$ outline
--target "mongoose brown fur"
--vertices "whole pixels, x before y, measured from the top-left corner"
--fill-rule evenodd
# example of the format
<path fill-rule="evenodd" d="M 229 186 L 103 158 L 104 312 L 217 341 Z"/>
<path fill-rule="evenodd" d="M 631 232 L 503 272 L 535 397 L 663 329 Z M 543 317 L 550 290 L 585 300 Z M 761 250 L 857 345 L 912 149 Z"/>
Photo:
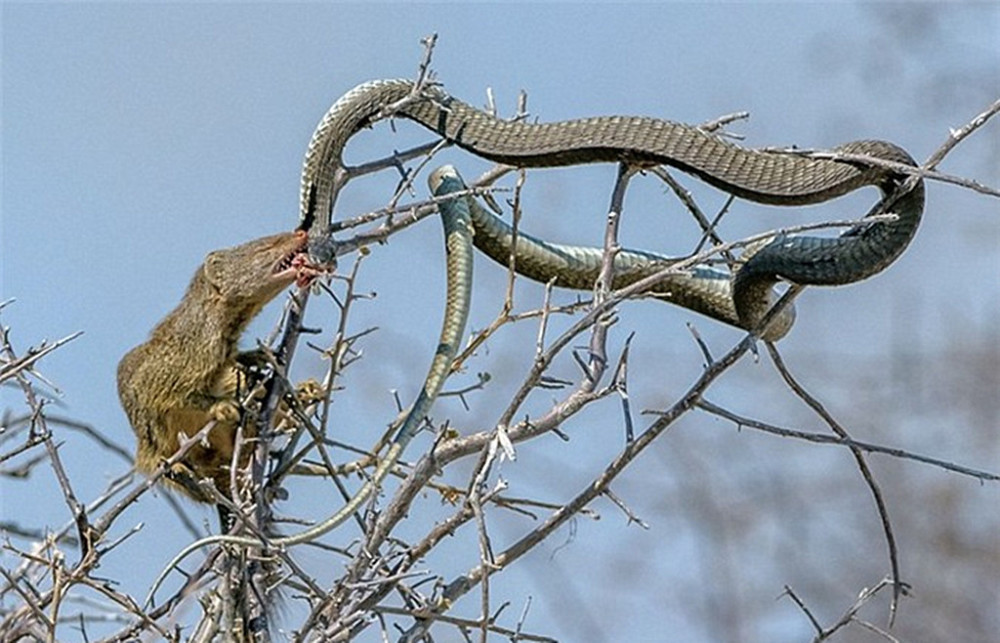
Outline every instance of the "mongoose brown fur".
<path fill-rule="evenodd" d="M 191 437 L 213 419 L 217 422 L 205 442 L 195 445 L 164 477 L 172 487 L 203 503 L 215 501 L 196 482 L 208 477 L 222 495 L 230 496 L 230 469 L 240 416 L 241 370 L 237 362 L 237 344 L 242 331 L 267 303 L 291 284 L 307 285 L 321 270 L 308 262 L 306 251 L 307 232 L 295 231 L 265 237 L 231 248 L 211 252 L 196 272 L 180 304 L 155 327 L 148 341 L 130 350 L 118 365 L 118 389 L 121 402 L 137 437 L 136 467 L 142 474 L 151 474 L 181 447 L 181 436 Z"/>

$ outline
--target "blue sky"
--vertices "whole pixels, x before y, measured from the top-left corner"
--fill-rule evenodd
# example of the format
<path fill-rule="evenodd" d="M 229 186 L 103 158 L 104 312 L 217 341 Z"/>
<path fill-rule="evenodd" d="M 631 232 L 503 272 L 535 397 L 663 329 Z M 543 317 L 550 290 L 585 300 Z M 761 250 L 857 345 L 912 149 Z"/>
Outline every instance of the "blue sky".
<path fill-rule="evenodd" d="M 824 147 L 859 138 L 888 138 L 923 160 L 957 127 L 1000 96 L 1000 11 L 995 4 L 891 5 L 744 3 L 722 4 L 140 4 L 6 4 L 2 7 L 2 298 L 18 299 L 2 313 L 19 349 L 82 329 L 86 334 L 44 361 L 42 371 L 61 387 L 58 412 L 88 422 L 130 449 L 133 440 L 114 391 L 115 364 L 179 299 L 193 270 L 208 251 L 296 225 L 301 161 L 313 128 L 330 103 L 360 81 L 414 75 L 426 33 L 441 35 L 432 65 L 448 92 L 479 105 L 490 86 L 502 111 L 512 113 L 519 90 L 528 90 L 531 115 L 544 120 L 629 112 L 697 123 L 738 109 L 751 111 L 751 120 L 733 125 L 749 144 Z M 784 346 L 807 362 L 819 352 L 830 368 L 858 357 L 878 362 L 896 341 L 930 351 L 952 328 L 996 328 L 1000 306 L 1000 224 L 995 201 L 936 183 L 930 189 L 925 223 L 908 253 L 884 275 L 850 288 L 806 293 L 799 303 L 800 322 Z M 390 390 L 414 393 L 436 340 L 442 285 L 440 233 L 430 219 L 402 234 L 368 260 L 366 288 L 379 291 L 377 301 L 358 310 L 357 326 L 379 325 L 381 334 L 340 403 L 345 423 L 374 433 L 391 417 Z M 534 172 L 527 197 L 526 230 L 560 241 L 599 244 L 614 167 Z M 739 334 L 657 305 L 641 304 L 622 328 L 637 330 L 649 360 L 637 363 L 638 396 L 649 406 L 665 403 L 700 367 L 682 324 L 692 320 L 723 351 Z M 652 180 L 629 192 L 624 240 L 629 245 L 679 254 L 689 247 L 695 230 Z M 108 560 L 107 575 L 142 568 L 133 579 L 140 587 L 182 542 L 161 502 L 149 495 L 122 524 L 148 523 L 126 560 Z M 625 547 L 647 547 L 670 528 L 669 519 L 656 525 L 653 536 L 636 535 L 616 519 L 584 528 L 558 558 L 548 548 L 530 564 L 572 570 L 579 561 Z M 543 451 L 566 448 L 554 441 L 536 444 L 538 469 L 516 493 L 566 498 L 546 487 L 548 462 L 559 462 L 569 491 L 588 480 L 615 449 L 615 436 L 576 446 L 569 464 Z M 2 515 L 31 524 L 61 525 L 67 514 L 44 470 L 28 481 L 0 480 Z M 503 590 L 513 597 L 536 596 L 534 629 L 570 640 L 607 640 L 608 632 L 587 638 L 544 604 L 548 583 L 536 573 L 512 571 Z M 70 435 L 63 452 L 81 498 L 93 498 L 123 465 Z M 700 640 L 700 629 L 673 617 L 651 618 L 633 602 L 605 626 L 639 640 Z M 942 169 L 999 184 L 996 125 L 963 144 Z M 402 125 L 394 138 L 387 128 L 358 136 L 347 157 L 358 162 L 428 138 L 416 128 Z M 800 221 L 797 214 L 740 203 L 723 230 L 732 237 Z M 504 273 L 480 261 L 472 326 L 486 325 L 499 305 Z M 339 218 L 379 207 L 388 197 L 385 181 L 352 184 L 338 205 Z M 482 368 L 511 371 L 514 383 L 531 353 L 520 348 L 533 329 L 495 345 Z M 508 390 L 501 384 L 461 420 L 474 429 L 488 425 Z M 857 216 L 874 201 L 866 192 L 805 216 Z M 803 637 L 806 625 L 790 611 L 772 617 L 777 633 Z M 581 580 L 574 591 L 591 610 L 604 603 L 601 589 Z M 471 177 L 486 164 L 451 151 L 445 158 Z M 752 404 L 757 393 L 732 386 L 719 393 L 735 404 Z M 676 359 L 686 362 L 662 389 L 654 369 Z M 725 198 L 686 180 L 709 212 Z M 994 455 L 963 451 L 960 443 L 953 457 L 984 467 Z M 674 551 L 661 564 L 676 573 L 690 572 Z M 579 422 L 618 424 L 614 409 Z M 277 318 L 272 309 L 252 329 L 259 337 Z M 314 322 L 331 325 L 330 309 L 316 306 Z M 306 357 L 298 368 L 315 375 L 323 365 Z M 538 290 L 525 286 L 525 307 L 538 305 Z M 4 406 L 18 408 L 17 392 L 4 388 Z M 499 527 L 503 538 L 520 533 L 516 523 Z M 678 638 L 654 638 L 668 630 Z"/>

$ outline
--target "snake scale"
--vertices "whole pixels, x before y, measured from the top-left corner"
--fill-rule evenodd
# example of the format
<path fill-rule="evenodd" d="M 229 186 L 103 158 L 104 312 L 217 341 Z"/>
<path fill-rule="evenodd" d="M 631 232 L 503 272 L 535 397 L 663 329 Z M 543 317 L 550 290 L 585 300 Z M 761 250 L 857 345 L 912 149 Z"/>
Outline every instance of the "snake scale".
<path fill-rule="evenodd" d="M 516 234 L 513 228 L 501 219 L 483 208 L 474 199 L 469 199 L 475 246 L 494 261 L 506 266 L 512 253 L 516 254 L 515 270 L 522 276 L 543 283 L 554 279 L 557 286 L 579 290 L 591 290 L 598 277 L 603 261 L 603 248 L 552 243 L 519 230 Z M 734 326 L 742 326 L 734 305 L 730 272 L 705 266 L 695 266 L 663 276 L 646 294 L 676 304 Z M 612 290 L 621 289 L 647 277 L 660 273 L 676 264 L 678 259 L 640 250 L 622 249 L 614 256 Z M 795 306 L 786 306 L 760 335 L 767 341 L 777 341 L 789 331 L 795 319 Z M 763 296 L 769 306 L 777 299 L 772 289 L 767 288 Z"/>
<path fill-rule="evenodd" d="M 376 80 L 355 87 L 335 103 L 320 122 L 310 142 L 304 165 L 299 214 L 302 222 L 330 216 L 344 148 L 351 137 L 392 105 L 392 115 L 412 120 L 477 156 L 518 167 L 550 167 L 602 162 L 671 165 L 733 195 L 760 203 L 788 206 L 820 203 L 868 185 L 879 187 L 884 197 L 871 213 L 881 213 L 891 208 L 897 220 L 873 223 L 835 238 L 796 236 L 775 238 L 748 258 L 733 281 L 730 296 L 719 298 L 721 280 L 713 271 L 669 285 L 678 303 L 750 330 L 755 327 L 773 300 L 770 287 L 781 278 L 802 285 L 835 285 L 855 282 L 881 271 L 900 255 L 915 234 L 923 211 L 924 193 L 922 181 L 907 190 L 901 190 L 903 175 L 876 166 L 832 160 L 808 158 L 798 153 L 744 148 L 691 125 L 647 117 L 610 116 L 546 123 L 501 120 L 449 95 L 436 86 L 423 89 L 416 97 L 412 80 Z M 889 142 L 868 140 L 845 143 L 832 151 L 853 155 L 863 155 L 913 166 L 915 162 L 904 150 Z M 543 262 L 532 278 L 546 281 L 554 277 L 567 284 L 581 280 L 579 266 Z M 474 240 L 481 249 L 487 237 L 477 229 Z M 518 256 L 517 267 L 531 261 Z"/>
<path fill-rule="evenodd" d="M 349 139 L 389 109 L 392 115 L 411 119 L 465 150 L 489 160 L 519 167 L 550 167 L 602 162 L 670 165 L 736 196 L 767 204 L 790 206 L 821 203 L 864 186 L 877 186 L 884 195 L 868 214 L 894 213 L 896 218 L 864 224 L 836 238 L 778 235 L 754 250 L 730 280 L 723 271 L 699 267 L 658 284 L 669 300 L 743 328 L 755 329 L 773 300 L 772 285 L 781 278 L 801 285 L 835 285 L 855 282 L 882 271 L 903 252 L 915 234 L 924 208 L 923 181 L 904 182 L 905 175 L 872 164 L 809 158 L 797 153 L 744 148 L 692 126 L 648 117 L 609 116 L 548 123 L 501 120 L 429 86 L 415 96 L 413 81 L 379 80 L 361 84 L 340 98 L 321 120 L 309 144 L 304 165 L 300 206 L 300 228 L 310 228 L 319 217 L 328 218 L 344 176 L 343 151 Z M 505 263 L 513 245 L 512 231 L 497 218 L 480 210 L 472 198 L 457 198 L 440 205 L 448 249 L 448 295 L 441 341 L 422 390 L 375 472 L 348 503 L 324 521 L 295 535 L 271 540 L 269 545 L 282 547 L 311 541 L 342 523 L 370 497 L 406 446 L 439 391 L 462 334 L 467 314 L 471 279 L 471 241 L 497 261 Z M 599 250 L 552 244 L 521 234 L 516 243 L 516 268 L 530 278 L 577 288 L 589 288 L 600 261 Z M 834 151 L 916 166 L 912 158 L 898 146 L 882 141 L 857 141 L 838 146 Z M 648 275 L 670 265 L 671 259 L 650 253 L 625 250 L 615 264 L 626 280 L 632 274 Z M 154 591 L 168 571 L 194 550 L 216 542 L 259 547 L 257 538 L 220 535 L 202 539 L 181 550 L 154 585 Z M 443 168 L 431 175 L 431 190 L 440 195 L 462 189 L 461 179 L 451 168 Z M 778 339 L 790 326 L 793 318 L 788 312 L 765 331 L 764 339 Z"/>

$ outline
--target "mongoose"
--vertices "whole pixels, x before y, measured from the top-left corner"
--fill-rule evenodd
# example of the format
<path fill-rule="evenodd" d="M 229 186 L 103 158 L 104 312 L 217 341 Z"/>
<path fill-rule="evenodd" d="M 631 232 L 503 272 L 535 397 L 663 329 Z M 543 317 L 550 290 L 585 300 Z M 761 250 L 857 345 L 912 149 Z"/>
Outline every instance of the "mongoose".
<path fill-rule="evenodd" d="M 310 263 L 306 250 L 308 234 L 301 230 L 265 237 L 231 248 L 211 252 L 196 272 L 180 304 L 155 327 L 148 341 L 130 350 L 119 363 L 117 376 L 120 400 L 137 437 L 136 468 L 148 476 L 179 449 L 181 435 L 193 436 L 211 420 L 217 421 L 206 442 L 195 445 L 165 477 L 169 484 L 199 502 L 215 501 L 197 482 L 208 477 L 223 496 L 230 496 L 230 470 L 240 412 L 239 394 L 243 377 L 238 361 L 237 343 L 242 332 L 263 306 L 294 282 L 301 286 L 309 284 L 323 269 Z"/>

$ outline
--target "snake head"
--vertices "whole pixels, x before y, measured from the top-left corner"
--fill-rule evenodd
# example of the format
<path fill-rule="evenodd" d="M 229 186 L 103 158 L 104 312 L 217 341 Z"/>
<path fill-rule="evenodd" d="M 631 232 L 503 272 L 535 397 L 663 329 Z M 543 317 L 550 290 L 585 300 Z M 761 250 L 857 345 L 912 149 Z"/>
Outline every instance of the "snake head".
<path fill-rule="evenodd" d="M 332 271 L 336 268 L 337 262 L 336 260 L 338 244 L 333 238 L 331 233 L 324 229 L 320 229 L 311 231 L 308 236 L 308 241 L 306 247 L 306 253 L 310 261 L 315 265 L 324 266 L 327 271 Z"/>

